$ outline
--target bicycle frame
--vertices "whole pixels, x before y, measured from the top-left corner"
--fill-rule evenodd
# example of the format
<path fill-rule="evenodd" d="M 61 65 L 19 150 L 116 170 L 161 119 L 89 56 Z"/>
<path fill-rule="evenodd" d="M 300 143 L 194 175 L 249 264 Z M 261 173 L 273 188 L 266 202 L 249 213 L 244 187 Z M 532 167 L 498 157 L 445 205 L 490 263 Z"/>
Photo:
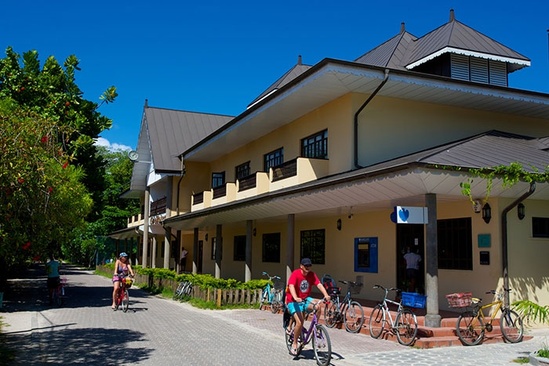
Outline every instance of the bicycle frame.
<path fill-rule="evenodd" d="M 268 277 L 269 281 L 265 287 L 262 292 L 260 300 L 259 309 L 262 309 L 264 304 L 269 304 L 271 308 L 271 312 L 276 313 L 281 309 L 282 309 L 284 305 L 283 300 L 283 294 L 282 290 L 273 288 L 275 287 L 271 285 L 271 281 L 276 280 L 282 279 L 278 276 L 271 276 L 266 272 L 261 273 Z"/>

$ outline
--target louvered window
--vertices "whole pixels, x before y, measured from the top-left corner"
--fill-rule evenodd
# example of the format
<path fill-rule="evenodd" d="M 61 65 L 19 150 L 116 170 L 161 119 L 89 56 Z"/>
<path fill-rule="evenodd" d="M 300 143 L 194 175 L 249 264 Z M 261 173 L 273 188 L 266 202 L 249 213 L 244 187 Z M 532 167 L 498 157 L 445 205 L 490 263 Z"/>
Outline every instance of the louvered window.
<path fill-rule="evenodd" d="M 507 71 L 507 64 L 503 62 L 490 60 L 489 64 L 490 78 L 490 84 L 495 85 L 507 87 L 508 86 Z"/>
<path fill-rule="evenodd" d="M 471 57 L 470 62 L 471 72 L 470 70 L 471 77 L 471 81 L 488 84 L 489 80 L 488 75 L 488 59 L 476 58 Z"/>
<path fill-rule="evenodd" d="M 467 56 L 456 54 L 451 54 L 451 78 L 456 79 L 469 81 L 469 61 Z"/>

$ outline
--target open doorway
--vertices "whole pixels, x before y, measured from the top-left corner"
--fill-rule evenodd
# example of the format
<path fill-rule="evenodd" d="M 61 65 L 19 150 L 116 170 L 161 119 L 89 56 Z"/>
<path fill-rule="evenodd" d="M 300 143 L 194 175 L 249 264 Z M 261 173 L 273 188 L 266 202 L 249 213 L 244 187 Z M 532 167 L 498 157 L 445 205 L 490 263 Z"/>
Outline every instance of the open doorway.
<path fill-rule="evenodd" d="M 425 272 L 424 233 L 424 224 L 397 224 L 397 233 L 396 237 L 397 253 L 396 263 L 397 273 L 397 287 L 404 291 L 408 291 L 408 280 L 406 274 L 406 263 L 404 256 L 407 252 L 407 248 L 409 247 L 411 251 L 420 255 L 421 259 L 419 266 L 419 272 L 416 280 L 415 291 L 424 295 L 425 283 Z"/>

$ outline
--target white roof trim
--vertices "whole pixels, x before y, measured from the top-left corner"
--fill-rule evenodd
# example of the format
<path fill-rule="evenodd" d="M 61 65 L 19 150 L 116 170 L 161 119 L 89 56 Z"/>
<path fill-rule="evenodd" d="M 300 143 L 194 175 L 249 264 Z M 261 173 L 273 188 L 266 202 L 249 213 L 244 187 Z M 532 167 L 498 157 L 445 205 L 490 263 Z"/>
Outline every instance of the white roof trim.
<path fill-rule="evenodd" d="M 277 91 L 278 91 L 278 88 L 275 88 L 267 94 L 258 100 L 247 107 L 246 109 L 248 109 L 252 107 L 263 100 L 271 95 Z"/>
<path fill-rule="evenodd" d="M 498 56 L 490 54 L 483 53 L 466 50 L 450 47 L 446 47 L 413 63 L 406 66 L 407 69 L 410 70 L 420 65 L 441 55 L 446 53 L 450 53 L 461 54 L 467 56 L 483 58 L 498 61 L 509 63 L 517 64 L 527 66 L 531 65 L 530 61 L 513 58 Z"/>

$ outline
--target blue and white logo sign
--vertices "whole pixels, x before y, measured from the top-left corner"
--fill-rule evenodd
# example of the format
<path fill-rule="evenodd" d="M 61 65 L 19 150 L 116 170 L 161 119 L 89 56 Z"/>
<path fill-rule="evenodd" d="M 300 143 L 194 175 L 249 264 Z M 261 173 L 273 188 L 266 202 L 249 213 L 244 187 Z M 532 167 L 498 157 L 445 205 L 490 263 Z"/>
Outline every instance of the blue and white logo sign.
<path fill-rule="evenodd" d="M 428 209 L 425 207 L 413 207 L 399 206 L 395 206 L 394 216 L 396 219 L 396 223 L 403 224 L 428 224 Z"/>

